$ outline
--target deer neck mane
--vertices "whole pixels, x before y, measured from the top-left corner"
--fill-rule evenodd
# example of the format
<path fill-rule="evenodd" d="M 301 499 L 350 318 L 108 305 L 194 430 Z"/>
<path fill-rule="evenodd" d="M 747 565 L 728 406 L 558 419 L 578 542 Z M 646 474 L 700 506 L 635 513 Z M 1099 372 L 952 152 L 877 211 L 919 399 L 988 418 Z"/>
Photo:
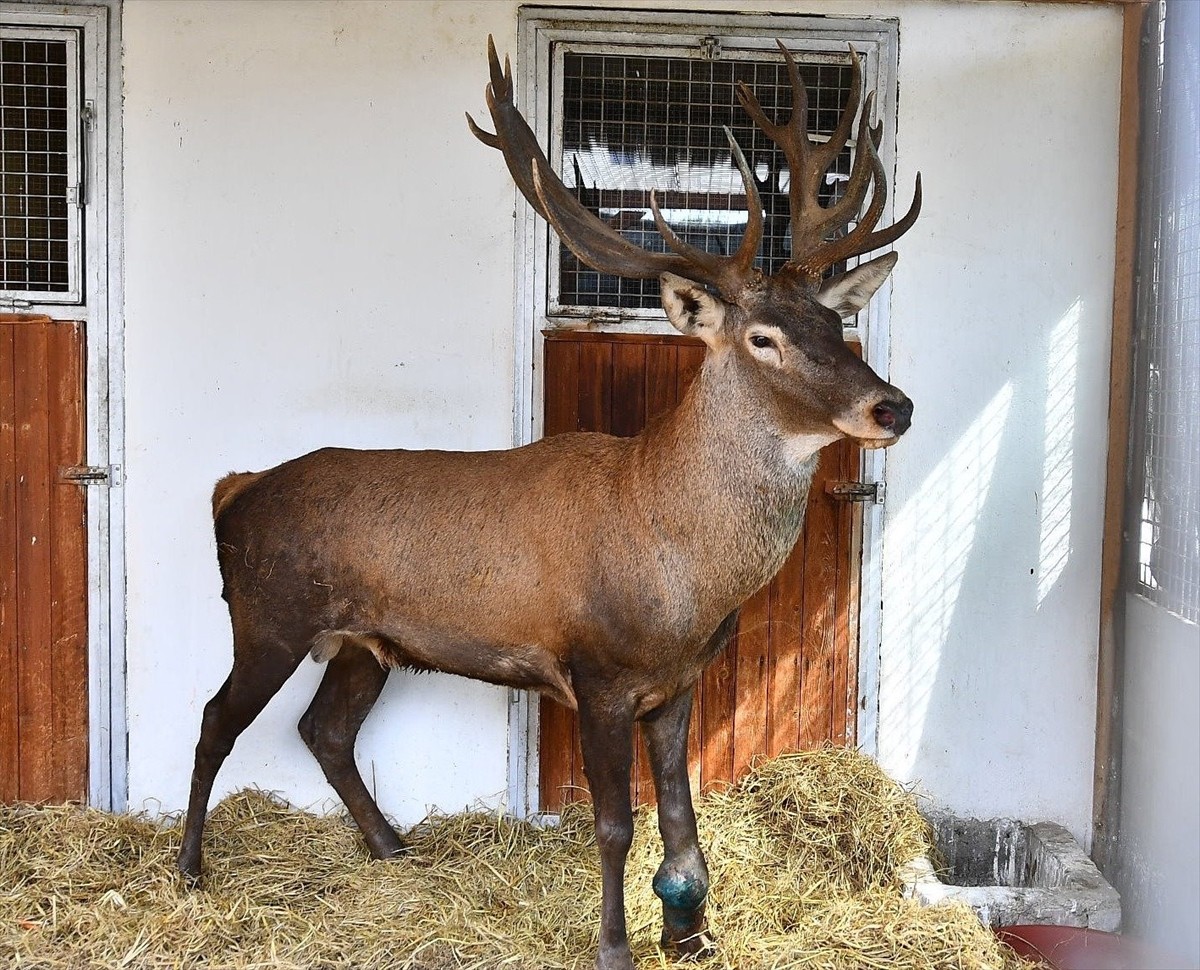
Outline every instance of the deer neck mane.
<path fill-rule="evenodd" d="M 820 448 L 834 440 L 833 436 L 792 434 L 779 427 L 770 410 L 735 365 L 730 355 L 710 353 L 678 408 L 644 434 L 643 460 L 656 464 L 681 483 L 738 496 L 747 489 L 768 491 L 775 502 L 787 506 L 804 503 Z"/>
<path fill-rule="evenodd" d="M 820 447 L 830 439 L 788 436 L 770 422 L 769 414 L 727 356 L 710 354 L 679 407 L 644 433 L 638 449 L 637 474 L 645 510 L 660 535 L 677 547 L 690 548 L 697 561 L 704 564 L 713 585 L 727 590 L 734 607 L 777 573 L 797 540 Z"/>

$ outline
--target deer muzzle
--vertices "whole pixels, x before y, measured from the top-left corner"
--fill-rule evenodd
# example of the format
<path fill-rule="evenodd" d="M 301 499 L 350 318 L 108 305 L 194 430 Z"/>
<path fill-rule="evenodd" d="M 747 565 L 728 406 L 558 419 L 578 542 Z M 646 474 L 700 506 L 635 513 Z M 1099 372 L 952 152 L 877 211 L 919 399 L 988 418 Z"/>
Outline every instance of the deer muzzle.
<path fill-rule="evenodd" d="M 876 423 L 882 428 L 890 431 L 897 437 L 904 434 L 911 425 L 911 418 L 913 410 L 913 402 L 902 394 L 897 400 L 883 400 L 872 409 L 872 415 Z"/>

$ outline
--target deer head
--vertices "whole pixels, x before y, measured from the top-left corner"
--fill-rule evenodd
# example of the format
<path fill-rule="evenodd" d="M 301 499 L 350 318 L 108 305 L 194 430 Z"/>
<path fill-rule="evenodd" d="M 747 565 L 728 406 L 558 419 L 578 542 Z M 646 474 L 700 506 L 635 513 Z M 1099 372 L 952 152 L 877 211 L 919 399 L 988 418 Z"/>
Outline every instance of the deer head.
<path fill-rule="evenodd" d="M 793 104 L 790 117 L 779 125 L 769 120 L 753 93 L 740 81 L 736 92 L 745 111 L 784 153 L 790 173 L 789 196 L 792 256 L 775 275 L 766 275 L 754 265 L 763 234 L 763 212 L 755 178 L 731 133 L 726 129 L 733 161 L 741 173 L 748 205 L 747 227 L 737 251 L 729 256 L 709 253 L 682 241 L 665 222 L 652 191 L 651 211 L 670 253 L 653 253 L 630 242 L 585 208 L 554 173 L 530 128 L 514 105 L 511 67 L 506 57 L 503 69 L 489 37 L 490 82 L 485 96 L 497 133 L 482 131 L 468 114 L 471 131 L 484 143 L 501 151 L 519 191 L 581 261 L 599 272 L 635 278 L 659 278 L 667 318 L 680 332 L 703 339 L 716 366 L 732 368 L 741 384 L 749 388 L 762 416 L 781 435 L 820 445 L 848 436 L 866 448 L 885 447 L 897 441 L 910 425 L 913 404 L 902 391 L 882 380 L 845 345 L 841 321 L 863 308 L 894 267 L 898 255 L 889 253 L 823 281 L 825 272 L 840 262 L 887 246 L 911 227 L 922 205 L 919 174 L 908 214 L 888 228 L 876 230 L 887 199 L 886 175 L 878 154 L 883 125 L 871 125 L 873 95 L 868 96 L 859 118 L 854 162 L 843 198 L 828 207 L 818 203 L 818 190 L 829 168 L 848 141 L 861 95 L 861 62 L 851 47 L 852 79 L 848 102 L 831 137 L 824 144 L 812 141 L 807 132 L 807 92 L 791 53 L 780 43 L 790 76 Z"/>

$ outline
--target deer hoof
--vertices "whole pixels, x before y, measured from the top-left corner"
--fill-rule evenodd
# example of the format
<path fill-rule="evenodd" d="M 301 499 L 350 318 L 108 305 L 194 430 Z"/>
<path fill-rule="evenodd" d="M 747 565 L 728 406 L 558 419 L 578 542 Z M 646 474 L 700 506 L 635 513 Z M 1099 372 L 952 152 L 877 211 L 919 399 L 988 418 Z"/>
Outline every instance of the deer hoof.
<path fill-rule="evenodd" d="M 185 889 L 190 891 L 201 889 L 203 885 L 203 878 L 201 869 L 199 865 L 191 866 L 185 866 L 181 861 L 177 866 Z"/>
<path fill-rule="evenodd" d="M 672 937 L 668 930 L 664 929 L 660 944 L 663 950 L 682 956 L 698 958 L 709 958 L 716 955 L 716 941 L 706 928 L 691 935 L 680 938 Z"/>
<path fill-rule="evenodd" d="M 621 947 L 616 947 L 606 950 L 602 949 L 598 954 L 595 965 L 596 970 L 635 970 L 630 947 L 626 944 Z"/>
<path fill-rule="evenodd" d="M 396 834 L 389 826 L 385 832 L 367 839 L 367 846 L 371 856 L 377 860 L 387 860 L 397 858 L 409 853 L 411 849 Z"/>

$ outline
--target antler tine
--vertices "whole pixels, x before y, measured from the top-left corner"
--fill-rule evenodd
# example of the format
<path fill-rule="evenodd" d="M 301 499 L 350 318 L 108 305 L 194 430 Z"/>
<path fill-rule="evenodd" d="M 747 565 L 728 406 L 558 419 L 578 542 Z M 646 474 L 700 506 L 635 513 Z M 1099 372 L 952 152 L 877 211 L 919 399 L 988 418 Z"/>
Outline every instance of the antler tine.
<path fill-rule="evenodd" d="M 884 230 L 874 231 L 885 208 L 888 190 L 885 170 L 878 154 L 883 132 L 882 122 L 874 126 L 870 126 L 874 92 L 867 96 L 861 120 L 855 163 L 846 193 L 836 205 L 829 207 L 831 215 L 826 221 L 827 227 L 847 225 L 860 210 L 867 185 L 873 187 L 870 204 L 853 229 L 843 237 L 817 246 L 808 256 L 792 259 L 802 274 L 811 280 L 818 280 L 826 269 L 852 256 L 865 254 L 888 244 L 906 232 L 916 220 L 921 206 L 921 186 L 918 172 L 912 203 L 906 215 L 900 220 Z M 866 177 L 860 180 L 861 190 L 855 185 L 855 173 L 866 173 Z M 831 218 L 835 209 L 839 215 L 837 219 Z"/>
<path fill-rule="evenodd" d="M 756 178 L 729 127 L 725 125 L 724 130 L 731 149 L 731 155 L 742 177 L 747 199 L 747 227 L 738 249 L 733 258 L 736 265 L 745 274 L 751 273 L 761 242 L 764 229 L 763 209 Z"/>
<path fill-rule="evenodd" d="M 787 65 L 794 103 L 788 122 L 779 126 L 767 119 L 756 97 L 743 82 L 736 85 L 739 101 L 758 127 L 783 151 L 790 173 L 789 195 L 793 256 L 781 271 L 801 277 L 807 283 L 817 283 L 824 271 L 841 260 L 876 249 L 896 239 L 911 226 L 920 210 L 920 187 L 919 176 L 912 206 L 904 218 L 886 230 L 874 231 L 887 203 L 886 174 L 877 152 L 884 132 L 882 122 L 872 126 L 874 92 L 868 94 L 860 112 L 854 162 L 842 198 L 828 207 L 820 205 L 819 191 L 827 170 L 846 145 L 859 105 L 862 86 L 862 64 L 856 50 L 850 45 L 851 77 L 849 96 L 834 131 L 824 143 L 813 143 L 807 132 L 807 91 L 792 53 L 777 40 Z M 870 203 L 853 230 L 841 238 L 827 242 L 828 235 L 849 225 L 860 211 L 870 189 Z"/>
<path fill-rule="evenodd" d="M 845 146 L 853 126 L 854 115 L 860 99 L 862 82 L 862 70 L 861 61 L 853 45 L 849 45 L 851 60 L 851 81 L 846 103 L 848 107 L 842 112 L 837 125 L 826 143 L 815 146 L 815 152 L 821 159 L 825 167 L 831 165 Z"/>
<path fill-rule="evenodd" d="M 748 221 L 747 236 L 753 225 L 759 225 L 758 238 L 743 242 L 736 257 L 721 257 L 694 249 L 672 234 L 663 233 L 674 253 L 654 253 L 630 242 L 586 208 L 553 171 L 534 134 L 514 104 L 510 65 L 501 70 L 493 39 L 489 35 L 488 52 L 491 82 L 485 92 L 488 108 L 496 128 L 495 135 L 480 129 L 468 115 L 469 128 L 486 146 L 500 149 L 516 186 L 537 213 L 547 220 L 565 245 L 585 264 L 600 272 L 632 278 L 652 278 L 669 271 L 715 288 L 727 299 L 736 301 L 753 276 L 753 254 L 746 260 L 743 251 L 752 243 L 756 251 L 761 234 L 761 207 Z M 747 200 L 759 205 L 751 182 L 747 182 Z M 660 228 L 665 225 L 660 213 L 655 212 Z"/>
<path fill-rule="evenodd" d="M 727 280 L 729 285 L 743 284 L 754 272 L 754 264 L 762 238 L 764 224 L 761 200 L 753 175 L 741 149 L 727 125 L 724 129 L 730 146 L 731 156 L 741 175 L 747 198 L 747 226 L 737 251 L 732 257 L 719 256 L 690 245 L 676 235 L 662 215 L 657 202 L 656 193 L 652 191 L 650 197 L 652 213 L 658 230 L 670 248 L 690 262 L 704 266 L 721 280 Z"/>
<path fill-rule="evenodd" d="M 844 228 L 858 214 L 875 174 L 876 156 L 870 145 L 870 113 L 874 95 L 868 95 L 866 105 L 859 120 L 858 144 L 867 148 L 860 148 L 855 157 L 842 198 L 826 208 L 816 203 L 799 218 L 793 212 L 792 220 L 793 242 L 793 262 L 799 262 L 804 254 L 816 253 L 822 248 L 829 233 Z M 810 187 L 814 201 L 828 166 L 815 165 L 809 170 L 817 176 Z"/>

